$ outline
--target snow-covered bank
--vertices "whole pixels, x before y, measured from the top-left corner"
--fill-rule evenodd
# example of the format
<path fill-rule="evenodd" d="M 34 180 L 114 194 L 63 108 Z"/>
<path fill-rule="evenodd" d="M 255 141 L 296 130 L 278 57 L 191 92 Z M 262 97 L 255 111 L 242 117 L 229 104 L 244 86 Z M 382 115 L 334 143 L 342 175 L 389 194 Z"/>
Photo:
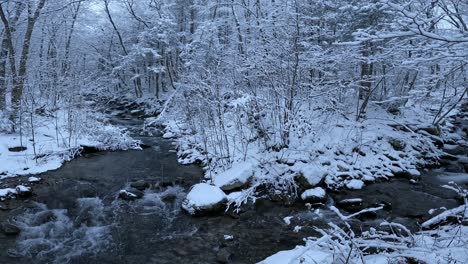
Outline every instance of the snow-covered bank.
<path fill-rule="evenodd" d="M 304 246 L 298 246 L 293 249 L 279 252 L 263 260 L 258 264 L 274 264 L 287 263 L 291 264 L 334 263 L 361 263 L 372 264 L 409 263 L 425 263 L 429 264 L 448 263 L 468 263 L 468 225 L 460 223 L 468 219 L 468 211 L 465 203 L 462 210 L 454 211 L 449 210 L 433 218 L 428 222 L 437 222 L 448 215 L 452 217 L 458 216 L 460 220 L 459 225 L 449 224 L 441 225 L 437 229 L 417 232 L 413 234 L 401 224 L 384 222 L 380 223 L 381 231 L 373 228 L 357 236 L 349 229 L 343 229 L 332 223 L 328 230 L 317 229 L 323 236 L 314 238 L 306 238 Z"/>
<path fill-rule="evenodd" d="M 278 192 L 300 195 L 303 191 L 318 186 L 330 189 L 360 189 L 369 183 L 380 180 L 387 180 L 395 175 L 417 180 L 420 176 L 420 168 L 437 166 L 449 159 L 458 159 L 444 152 L 444 140 L 457 138 L 457 134 L 431 126 L 431 111 L 413 106 L 400 109 L 401 113 L 397 115 L 391 114 L 378 105 L 371 105 L 368 111 L 367 118 L 358 122 L 351 119 L 352 115 L 346 115 L 338 111 L 324 112 L 304 109 L 304 116 L 315 117 L 309 120 L 304 119 L 292 127 L 290 145 L 280 148 L 265 148 L 261 138 L 257 138 L 248 118 L 241 120 L 226 118 L 225 131 L 226 137 L 221 140 L 224 145 L 216 145 L 217 141 L 210 136 L 210 132 L 197 130 L 190 122 L 174 121 L 165 121 L 164 137 L 174 139 L 177 145 L 179 161 L 184 164 L 199 162 L 205 166 L 206 179 L 218 186 L 227 185 L 222 190 L 229 191 L 236 188 L 256 187 L 267 184 Z M 228 118 L 236 111 L 245 111 L 238 99 L 234 108 L 224 113 Z M 463 139 L 458 137 L 457 144 L 468 144 Z M 448 120 L 445 127 L 452 126 Z"/>
<path fill-rule="evenodd" d="M 122 150 L 139 148 L 139 142 L 133 139 L 122 129 L 108 124 L 104 116 L 90 109 L 83 108 L 72 111 L 58 111 L 54 113 L 35 114 L 32 122 L 25 123 L 21 131 L 10 133 L 5 129 L 0 132 L 0 179 L 21 175 L 36 174 L 51 170 L 57 169 L 66 161 L 68 161 L 75 157 L 82 151 L 82 147 L 88 147 L 99 150 Z M 4 124 L 8 122 L 6 119 L 2 119 Z"/>

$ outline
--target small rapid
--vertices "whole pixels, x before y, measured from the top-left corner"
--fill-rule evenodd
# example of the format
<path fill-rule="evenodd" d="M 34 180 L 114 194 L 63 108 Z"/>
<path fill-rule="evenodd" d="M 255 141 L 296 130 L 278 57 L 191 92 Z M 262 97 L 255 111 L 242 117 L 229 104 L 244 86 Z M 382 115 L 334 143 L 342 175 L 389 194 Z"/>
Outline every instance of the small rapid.
<path fill-rule="evenodd" d="M 17 217 L 14 222 L 21 230 L 21 232 L 15 247 L 9 251 L 9 255 L 14 258 L 18 258 L 22 257 L 31 259 L 39 263 L 66 263 L 77 256 L 95 255 L 105 248 L 109 248 L 112 244 L 111 233 L 111 222 L 105 217 L 111 212 L 106 212 L 107 208 L 103 205 L 101 198 L 81 198 L 77 200 L 77 211 L 73 216 L 68 210 L 62 209 L 50 209 L 44 204 L 36 203 L 34 208 L 29 209 L 25 212 Z"/>

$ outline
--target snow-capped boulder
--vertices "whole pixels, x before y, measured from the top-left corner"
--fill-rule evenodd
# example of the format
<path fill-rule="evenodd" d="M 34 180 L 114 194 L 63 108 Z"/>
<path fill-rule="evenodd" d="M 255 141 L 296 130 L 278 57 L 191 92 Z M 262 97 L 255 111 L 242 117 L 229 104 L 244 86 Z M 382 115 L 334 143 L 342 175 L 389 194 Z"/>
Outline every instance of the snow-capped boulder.
<path fill-rule="evenodd" d="M 337 202 L 337 206 L 341 209 L 343 209 L 349 212 L 357 212 L 363 209 L 362 207 L 363 201 L 361 198 L 353 198 L 349 199 L 345 199 Z"/>
<path fill-rule="evenodd" d="M 38 177 L 36 177 L 32 176 L 28 178 L 28 182 L 32 183 L 36 183 L 42 181 L 42 179 Z"/>
<path fill-rule="evenodd" d="M 246 185 L 253 176 L 254 173 L 252 164 L 243 162 L 245 163 L 240 163 L 236 164 L 230 169 L 224 172 L 219 174 L 214 177 L 213 183 L 224 191 L 228 191 L 243 187 Z"/>
<path fill-rule="evenodd" d="M 315 188 L 309 189 L 303 192 L 301 195 L 302 200 L 313 203 L 324 202 L 326 199 L 326 192 L 323 188 L 319 187 L 317 187 Z"/>
<path fill-rule="evenodd" d="M 0 189 L 0 198 L 6 198 L 11 197 L 16 195 L 17 193 L 16 189 L 12 188 L 3 188 L 5 189 Z"/>
<path fill-rule="evenodd" d="M 32 188 L 23 185 L 19 185 L 15 187 L 16 191 L 16 192 L 19 197 L 26 198 L 32 196 Z"/>
<path fill-rule="evenodd" d="M 300 166 L 298 169 L 299 173 L 295 178 L 297 183 L 300 187 L 304 189 L 308 189 L 314 187 L 320 183 L 321 183 L 327 174 L 327 172 L 321 168 L 317 166 L 313 165 L 303 165 L 305 166 Z"/>
<path fill-rule="evenodd" d="M 364 184 L 365 183 L 361 180 L 353 179 L 349 181 L 346 185 L 347 188 L 353 190 L 358 190 L 363 188 Z"/>
<path fill-rule="evenodd" d="M 204 183 L 200 183 L 193 186 L 188 194 L 182 203 L 182 208 L 190 214 L 193 215 L 197 215 L 217 211 L 223 209 L 227 200 L 226 195 L 219 187 Z"/>

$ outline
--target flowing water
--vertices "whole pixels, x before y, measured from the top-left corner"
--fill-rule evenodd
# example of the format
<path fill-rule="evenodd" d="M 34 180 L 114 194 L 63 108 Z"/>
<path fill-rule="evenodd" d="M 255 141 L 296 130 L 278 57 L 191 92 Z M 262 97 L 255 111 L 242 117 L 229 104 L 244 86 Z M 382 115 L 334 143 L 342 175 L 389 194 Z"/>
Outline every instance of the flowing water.
<path fill-rule="evenodd" d="M 61 169 L 40 175 L 45 181 L 33 186 L 35 195 L 27 200 L 12 200 L 7 202 L 11 210 L 0 211 L 0 221 L 10 220 L 22 230 L 18 236 L 0 235 L 0 263 L 221 263 L 255 263 L 280 250 L 290 249 L 302 242 L 302 238 L 316 234 L 312 226 L 324 227 L 327 221 L 338 220 L 332 213 L 326 210 L 314 211 L 308 210 L 300 203 L 290 206 L 284 206 L 265 200 L 258 201 L 252 210 L 248 210 L 239 216 L 224 214 L 192 218 L 180 209 L 181 202 L 191 184 L 199 182 L 202 177 L 202 169 L 193 165 L 188 166 L 178 165 L 172 142 L 158 137 L 145 137 L 140 139 L 151 147 L 139 150 L 87 154 L 64 165 Z M 417 201 L 423 209 L 443 206 L 450 207 L 456 206 L 455 196 L 446 192 L 423 190 L 415 191 L 416 186 L 409 184 L 407 180 L 399 180 L 388 183 L 371 185 L 363 191 L 334 194 L 335 199 L 365 196 L 364 199 L 396 190 L 406 194 L 405 198 L 393 206 L 395 211 Z M 146 190 L 143 198 L 135 201 L 125 201 L 117 197 L 119 191 L 138 179 L 143 179 L 150 183 L 167 183 L 165 187 L 154 187 Z M 403 217 L 414 224 L 419 216 L 388 214 L 384 218 L 395 219 Z M 141 123 L 121 120 L 121 125 L 136 128 Z M 282 219 L 287 216 L 294 216 L 292 225 L 286 225 Z M 437 198 L 413 200 L 422 194 Z M 425 183 L 418 186 L 438 186 L 439 183 Z M 303 226 L 299 232 L 293 232 L 295 225 Z M 232 240 L 225 240 L 224 235 L 234 236 Z"/>

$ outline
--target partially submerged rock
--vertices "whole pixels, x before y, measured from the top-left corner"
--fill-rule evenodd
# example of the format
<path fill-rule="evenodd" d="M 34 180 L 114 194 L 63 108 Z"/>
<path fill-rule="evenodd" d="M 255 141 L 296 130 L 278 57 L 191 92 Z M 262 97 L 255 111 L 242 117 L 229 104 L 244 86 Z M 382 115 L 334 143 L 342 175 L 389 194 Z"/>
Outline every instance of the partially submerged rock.
<path fill-rule="evenodd" d="M 308 165 L 310 166 L 304 166 L 300 168 L 300 172 L 295 178 L 295 180 L 299 187 L 303 189 L 308 189 L 316 186 L 321 183 L 326 176 L 327 172 L 319 167 L 312 165 Z"/>
<path fill-rule="evenodd" d="M 131 190 L 120 190 L 119 193 L 119 198 L 129 201 L 133 200 L 140 199 L 144 196 L 144 193 L 138 190 L 134 189 L 129 189 Z"/>
<path fill-rule="evenodd" d="M 136 189 L 142 191 L 150 187 L 150 184 L 144 180 L 139 180 L 135 181 L 131 183 L 130 184 L 131 187 Z"/>
<path fill-rule="evenodd" d="M 240 163 L 230 169 L 214 177 L 213 183 L 224 191 L 228 191 L 244 187 L 254 175 L 252 164 L 248 163 Z"/>
<path fill-rule="evenodd" d="M 27 147 L 23 146 L 18 146 L 14 147 L 10 147 L 7 149 L 11 152 L 21 152 L 27 150 Z"/>
<path fill-rule="evenodd" d="M 184 200 L 182 204 L 182 208 L 190 214 L 193 215 L 198 215 L 218 211 L 223 209 L 227 200 L 226 195 L 219 187 L 207 184 L 208 183 L 200 183 L 193 186 L 188 194 Z"/>
<path fill-rule="evenodd" d="M 14 236 L 17 235 L 21 232 L 20 228 L 15 225 L 8 222 L 3 222 L 0 226 L 0 230 L 1 230 L 3 234 L 10 236 Z"/>
<path fill-rule="evenodd" d="M 18 196 L 18 197 L 25 198 L 32 196 L 32 189 L 33 188 L 22 185 L 18 185 L 17 187 L 16 185 L 16 192 Z"/>
<path fill-rule="evenodd" d="M 349 199 L 345 199 L 338 202 L 337 201 L 337 206 L 340 208 L 345 210 L 349 212 L 357 212 L 363 209 L 363 200 L 360 198 L 351 198 Z"/>
<path fill-rule="evenodd" d="M 301 194 L 301 198 L 306 202 L 315 203 L 324 202 L 326 199 L 326 192 L 323 188 L 319 187 L 314 188 L 310 189 L 309 189 L 305 191 Z"/>
<path fill-rule="evenodd" d="M 38 177 L 36 177 L 32 176 L 28 178 L 28 182 L 32 183 L 36 183 L 42 181 L 42 179 Z"/>

